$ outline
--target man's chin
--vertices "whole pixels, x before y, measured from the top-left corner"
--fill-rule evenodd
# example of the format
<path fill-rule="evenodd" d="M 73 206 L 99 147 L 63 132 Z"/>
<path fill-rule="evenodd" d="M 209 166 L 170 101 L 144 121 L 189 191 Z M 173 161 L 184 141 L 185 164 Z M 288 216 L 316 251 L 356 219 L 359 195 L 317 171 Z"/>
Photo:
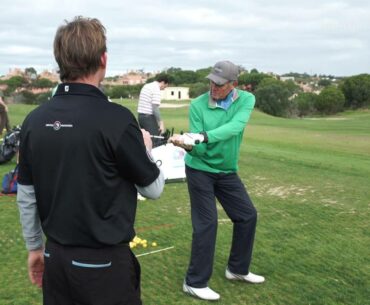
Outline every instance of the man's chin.
<path fill-rule="evenodd" d="M 211 95 L 212 99 L 215 100 L 221 100 L 224 98 L 218 95 Z"/>

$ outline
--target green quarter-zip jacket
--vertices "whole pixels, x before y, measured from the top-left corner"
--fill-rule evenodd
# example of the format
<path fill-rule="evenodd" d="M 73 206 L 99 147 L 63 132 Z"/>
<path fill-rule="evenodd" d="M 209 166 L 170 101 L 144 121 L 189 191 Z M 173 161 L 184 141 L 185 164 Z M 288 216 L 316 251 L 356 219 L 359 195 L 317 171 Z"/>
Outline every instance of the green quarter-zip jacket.
<path fill-rule="evenodd" d="M 216 102 L 212 100 L 209 92 L 202 95 L 192 101 L 189 110 L 189 120 L 190 132 L 197 133 L 204 131 L 208 134 L 208 143 L 202 143 L 194 146 L 192 150 L 188 152 L 185 158 L 186 165 L 195 169 L 215 173 L 230 173 L 238 171 L 238 165 L 239 153 L 244 131 L 255 104 L 255 98 L 253 94 L 242 90 L 234 89 L 233 98 L 232 103 L 227 110 L 217 106 Z"/>

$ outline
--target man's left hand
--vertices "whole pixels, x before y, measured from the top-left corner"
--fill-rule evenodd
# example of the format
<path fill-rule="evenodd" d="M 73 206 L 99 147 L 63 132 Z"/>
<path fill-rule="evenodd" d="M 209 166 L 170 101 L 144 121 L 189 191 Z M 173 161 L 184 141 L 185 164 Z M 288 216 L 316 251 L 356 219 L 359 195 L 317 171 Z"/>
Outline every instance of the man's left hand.
<path fill-rule="evenodd" d="M 169 143 L 173 143 L 174 146 L 177 146 L 182 148 L 188 151 L 191 151 L 193 147 L 190 145 L 184 143 L 184 139 L 183 135 L 177 134 L 175 134 L 169 138 L 168 141 Z"/>
<path fill-rule="evenodd" d="M 37 285 L 40 289 L 42 286 L 42 282 L 44 270 L 44 252 L 43 248 L 38 250 L 33 250 L 29 251 L 28 260 L 28 267 L 29 277 L 32 283 L 32 284 Z"/>

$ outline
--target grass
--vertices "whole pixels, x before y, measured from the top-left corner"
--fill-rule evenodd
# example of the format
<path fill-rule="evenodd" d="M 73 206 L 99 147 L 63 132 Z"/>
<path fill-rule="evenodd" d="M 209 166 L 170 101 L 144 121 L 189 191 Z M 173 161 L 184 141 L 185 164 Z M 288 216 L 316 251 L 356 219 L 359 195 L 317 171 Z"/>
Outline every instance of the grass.
<path fill-rule="evenodd" d="M 239 175 L 245 183 L 259 213 L 258 225 L 251 271 L 267 276 L 266 283 L 258 286 L 224 280 L 224 271 L 230 247 L 232 227 L 223 210 L 219 208 L 219 222 L 214 271 L 209 285 L 222 295 L 218 304 L 263 304 L 286 305 L 317 304 L 328 305 L 349 304 L 364 305 L 369 304 L 370 286 L 370 231 L 369 222 L 370 200 L 370 110 L 343 113 L 329 118 L 301 119 L 285 119 L 272 117 L 255 111 L 247 128 L 241 150 Z M 167 184 L 160 200 L 139 202 L 136 226 L 138 236 L 148 240 L 148 248 L 134 248 L 136 255 L 172 246 L 172 249 L 138 258 L 142 268 L 142 295 L 145 305 L 200 304 L 205 303 L 182 294 L 181 287 L 189 258 L 191 239 L 189 200 L 185 183 Z M 26 260 L 27 255 L 22 238 L 15 198 L 10 196 L 0 196 L 0 304 L 5 305 L 41 304 L 41 295 L 39 290 L 30 284 L 27 277 Z M 167 127 L 175 127 L 176 131 L 187 130 L 187 108 L 167 108 L 161 111 Z M 20 123 L 33 106 L 11 105 L 10 116 L 13 124 Z M 15 166 L 14 161 L 0 167 L 1 176 Z M 136 113 L 136 102 L 123 100 L 122 103 Z M 155 241 L 158 247 L 150 246 Z"/>

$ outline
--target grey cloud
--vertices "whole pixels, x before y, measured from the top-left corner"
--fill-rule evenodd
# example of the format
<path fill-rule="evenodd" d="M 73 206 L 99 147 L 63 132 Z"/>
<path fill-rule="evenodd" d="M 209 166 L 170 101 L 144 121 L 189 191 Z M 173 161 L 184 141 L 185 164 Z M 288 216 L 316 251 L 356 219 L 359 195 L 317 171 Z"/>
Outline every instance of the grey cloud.
<path fill-rule="evenodd" d="M 291 0 L 273 1 L 262 0 L 256 1 L 236 0 L 229 3 L 217 0 L 180 1 L 158 0 L 154 2 L 146 0 L 122 1 L 72 0 L 59 1 L 33 0 L 28 1 L 12 0 L 2 0 L 2 6 L 7 8 L 0 21 L 0 74 L 6 73 L 9 67 L 18 67 L 38 66 L 37 70 L 56 66 L 52 54 L 52 41 L 57 27 L 62 24 L 64 19 L 71 20 L 75 14 L 99 18 L 107 28 L 109 61 L 108 75 L 131 69 L 159 70 L 173 66 L 188 69 L 193 69 L 211 66 L 220 59 L 229 59 L 250 69 L 255 67 L 259 70 L 283 73 L 290 71 L 347 75 L 368 72 L 370 40 L 368 33 L 370 29 L 370 2 L 361 0 L 295 1 Z"/>

